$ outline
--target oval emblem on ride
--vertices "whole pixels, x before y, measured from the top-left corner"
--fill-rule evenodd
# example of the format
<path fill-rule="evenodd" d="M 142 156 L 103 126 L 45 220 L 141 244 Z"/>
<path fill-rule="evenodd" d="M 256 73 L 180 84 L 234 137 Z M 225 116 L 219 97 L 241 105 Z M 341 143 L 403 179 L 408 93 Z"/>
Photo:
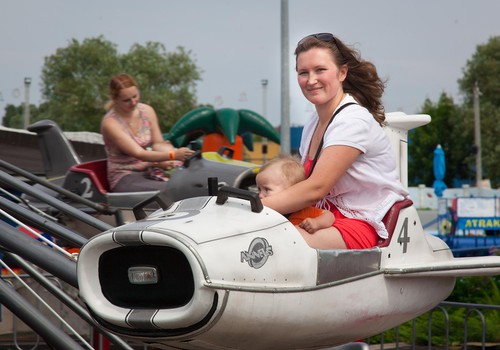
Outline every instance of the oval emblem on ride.
<path fill-rule="evenodd" d="M 250 245 L 247 251 L 241 251 L 241 262 L 247 262 L 250 267 L 257 269 L 263 266 L 267 261 L 268 257 L 273 255 L 272 245 L 271 247 L 266 239 L 258 237 L 253 240 Z"/>

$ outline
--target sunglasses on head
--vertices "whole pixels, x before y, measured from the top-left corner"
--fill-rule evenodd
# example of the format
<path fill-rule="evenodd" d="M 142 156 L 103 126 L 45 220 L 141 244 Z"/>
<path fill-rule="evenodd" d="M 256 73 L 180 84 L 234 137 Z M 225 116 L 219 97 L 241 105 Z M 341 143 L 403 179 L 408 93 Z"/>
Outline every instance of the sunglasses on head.
<path fill-rule="evenodd" d="M 336 40 L 333 34 L 329 33 L 319 33 L 315 34 L 312 34 L 305 37 L 299 41 L 298 45 L 300 45 L 307 39 L 311 37 L 313 37 L 321 41 L 325 42 L 329 42 L 333 41 L 335 45 L 337 45 Z"/>

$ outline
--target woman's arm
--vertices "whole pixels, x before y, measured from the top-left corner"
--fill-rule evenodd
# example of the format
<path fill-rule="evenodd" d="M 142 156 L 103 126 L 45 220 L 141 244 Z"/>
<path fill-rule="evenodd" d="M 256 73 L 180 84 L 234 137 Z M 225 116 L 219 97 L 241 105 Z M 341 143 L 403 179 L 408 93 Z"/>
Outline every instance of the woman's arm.
<path fill-rule="evenodd" d="M 313 172 L 309 178 L 294 185 L 283 191 L 261 200 L 263 204 L 283 214 L 287 214 L 315 204 L 326 196 L 337 182 L 362 152 L 358 149 L 348 146 L 329 146 L 322 151 Z"/>
<path fill-rule="evenodd" d="M 152 141 L 153 145 L 156 144 L 164 143 L 163 135 L 161 131 L 156 113 L 152 107 L 148 105 L 144 105 L 148 114 L 147 114 L 150 118 L 151 125 Z M 172 160 L 170 151 L 173 150 L 174 152 L 173 156 L 175 160 L 179 160 L 183 161 L 190 155 L 195 152 L 187 147 L 175 148 L 172 145 L 172 149 L 168 149 L 169 158 L 167 159 Z"/>
<path fill-rule="evenodd" d="M 113 118 L 106 118 L 102 121 L 101 128 L 101 132 L 104 137 L 112 141 L 121 152 L 137 159 L 148 162 L 159 162 L 171 159 L 170 158 L 170 152 L 164 151 L 152 151 L 144 149 L 133 140 L 127 132 L 123 130 L 122 126 L 118 121 Z M 163 140 L 159 127 L 157 127 L 155 132 L 153 128 L 152 129 L 152 137 L 158 138 L 158 134 L 161 139 L 159 142 Z M 155 113 L 154 118 L 157 126 L 158 124 Z M 153 135 L 156 133 L 156 136 Z"/>
<path fill-rule="evenodd" d="M 151 128 L 152 144 L 164 142 L 163 135 L 160 128 L 156 112 L 155 111 L 151 106 L 144 104 L 142 104 L 143 107 L 148 118 L 150 122 Z"/>

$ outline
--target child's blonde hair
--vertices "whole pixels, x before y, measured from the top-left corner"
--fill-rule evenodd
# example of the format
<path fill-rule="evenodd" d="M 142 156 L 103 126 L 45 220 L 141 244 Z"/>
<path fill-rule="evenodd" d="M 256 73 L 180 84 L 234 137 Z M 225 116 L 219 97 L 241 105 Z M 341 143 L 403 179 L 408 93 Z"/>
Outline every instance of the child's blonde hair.
<path fill-rule="evenodd" d="M 305 171 L 301 163 L 298 158 L 292 155 L 280 154 L 261 166 L 259 172 L 266 171 L 264 170 L 273 166 L 279 166 L 282 173 L 289 183 L 290 186 L 295 184 L 306 179 Z"/>

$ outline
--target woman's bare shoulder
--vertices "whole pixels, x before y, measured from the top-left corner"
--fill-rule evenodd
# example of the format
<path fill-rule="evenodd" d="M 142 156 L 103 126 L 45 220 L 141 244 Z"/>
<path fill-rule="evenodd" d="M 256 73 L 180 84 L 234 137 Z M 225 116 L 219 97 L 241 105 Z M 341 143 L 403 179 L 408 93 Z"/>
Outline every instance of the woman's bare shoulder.
<path fill-rule="evenodd" d="M 115 129 L 119 127 L 120 125 L 119 121 L 110 114 L 108 113 L 102 118 L 101 123 L 101 133 L 103 133 L 110 130 L 111 129 Z"/>
<path fill-rule="evenodd" d="M 139 106 L 139 108 L 143 111 L 148 114 L 154 114 L 155 112 L 154 108 L 151 106 L 147 104 L 141 103 Z"/>

